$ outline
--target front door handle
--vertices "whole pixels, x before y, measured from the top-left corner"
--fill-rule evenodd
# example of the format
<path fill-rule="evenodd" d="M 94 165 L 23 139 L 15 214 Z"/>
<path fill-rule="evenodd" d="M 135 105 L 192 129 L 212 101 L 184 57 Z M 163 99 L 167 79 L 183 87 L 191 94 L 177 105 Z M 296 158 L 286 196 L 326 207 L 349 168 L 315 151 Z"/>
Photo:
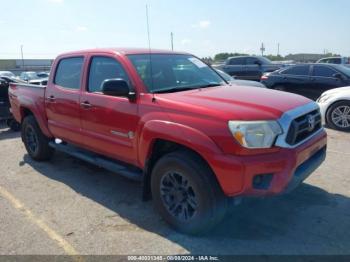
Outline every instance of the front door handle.
<path fill-rule="evenodd" d="M 51 102 L 52 103 L 56 101 L 56 98 L 52 95 L 48 97 L 47 98 L 48 102 Z"/>
<path fill-rule="evenodd" d="M 93 106 L 87 101 L 85 101 L 80 104 L 82 108 L 87 109 L 91 108 Z"/>

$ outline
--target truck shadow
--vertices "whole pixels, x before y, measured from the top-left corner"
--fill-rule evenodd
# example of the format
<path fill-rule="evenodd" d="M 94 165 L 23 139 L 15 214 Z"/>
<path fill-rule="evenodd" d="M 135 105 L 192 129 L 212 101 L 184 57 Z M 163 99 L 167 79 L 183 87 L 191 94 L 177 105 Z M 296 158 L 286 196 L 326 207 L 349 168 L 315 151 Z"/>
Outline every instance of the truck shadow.
<path fill-rule="evenodd" d="M 219 225 L 205 236 L 193 237 L 180 234 L 171 229 L 160 218 L 154 209 L 151 202 L 145 202 L 141 201 L 142 189 L 141 185 L 76 159 L 71 158 L 61 153 L 56 153 L 53 159 L 47 163 L 36 163 L 26 154 L 20 165 L 28 164 L 45 176 L 65 184 L 80 194 L 111 210 L 131 223 L 127 230 L 136 230 L 143 229 L 157 234 L 179 245 L 193 254 L 288 254 L 304 252 L 314 254 L 321 254 L 329 252 L 336 254 L 347 252 L 350 248 L 350 235 L 346 233 L 350 227 L 350 199 L 346 196 L 329 193 L 322 189 L 308 184 L 302 185 L 290 195 L 261 199 L 247 199 L 239 206 L 231 209 L 231 214 Z M 102 231 L 115 230 L 126 230 L 117 224 L 113 226 L 113 217 L 101 217 L 101 221 L 110 220 L 106 223 L 102 222 L 98 229 Z"/>
<path fill-rule="evenodd" d="M 0 124 L 0 140 L 10 139 L 14 139 L 20 137 L 20 132 L 15 132 L 10 129 L 5 125 L 7 124 L 1 123 Z"/>

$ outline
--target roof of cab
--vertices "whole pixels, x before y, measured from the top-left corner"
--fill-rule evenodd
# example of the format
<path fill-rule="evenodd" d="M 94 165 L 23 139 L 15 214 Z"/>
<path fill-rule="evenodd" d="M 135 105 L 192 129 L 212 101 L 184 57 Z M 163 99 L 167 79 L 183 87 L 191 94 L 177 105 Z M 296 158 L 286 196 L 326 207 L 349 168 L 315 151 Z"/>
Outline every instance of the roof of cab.
<path fill-rule="evenodd" d="M 109 53 L 114 54 L 116 53 L 124 55 L 141 54 L 150 54 L 148 53 L 157 54 L 187 54 L 189 53 L 164 50 L 158 49 L 138 48 L 98 48 L 94 49 L 90 49 L 75 51 L 64 53 L 58 56 L 65 56 L 80 55 L 88 53 Z"/>

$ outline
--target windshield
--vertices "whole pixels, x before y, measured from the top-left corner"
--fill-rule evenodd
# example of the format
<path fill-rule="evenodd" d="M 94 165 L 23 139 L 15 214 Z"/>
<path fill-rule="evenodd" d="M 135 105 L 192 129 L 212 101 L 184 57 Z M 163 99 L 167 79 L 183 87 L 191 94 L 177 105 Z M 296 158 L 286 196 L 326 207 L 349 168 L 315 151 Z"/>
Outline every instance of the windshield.
<path fill-rule="evenodd" d="M 15 76 L 12 72 L 2 71 L 1 73 L 0 71 L 0 76 L 12 77 L 16 77 Z"/>
<path fill-rule="evenodd" d="M 169 54 L 142 54 L 140 55 L 128 55 L 128 57 L 136 69 L 140 77 L 148 89 L 149 92 L 154 93 L 170 90 L 173 92 L 188 89 L 206 87 L 225 84 L 225 82 L 216 72 L 203 62 L 197 58 L 191 55 Z"/>
<path fill-rule="evenodd" d="M 346 66 L 340 65 L 336 65 L 336 68 L 347 76 L 350 77 L 350 68 Z"/>
<path fill-rule="evenodd" d="M 267 59 L 269 58 L 264 57 L 260 57 L 261 60 L 264 61 L 265 64 L 271 64 L 272 63 L 271 60 Z"/>
<path fill-rule="evenodd" d="M 231 76 L 224 72 L 220 70 L 216 69 L 216 70 L 220 75 L 220 76 L 226 80 L 228 82 L 233 81 L 236 79 L 232 76 Z"/>

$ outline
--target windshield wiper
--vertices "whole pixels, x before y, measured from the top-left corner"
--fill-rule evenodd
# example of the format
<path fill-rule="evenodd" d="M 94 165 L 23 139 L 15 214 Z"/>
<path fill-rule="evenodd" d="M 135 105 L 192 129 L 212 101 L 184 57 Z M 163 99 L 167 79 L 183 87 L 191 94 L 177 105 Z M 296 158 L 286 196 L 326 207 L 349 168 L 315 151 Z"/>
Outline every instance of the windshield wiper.
<path fill-rule="evenodd" d="M 196 87 L 200 89 L 200 88 L 204 88 L 213 87 L 220 86 L 223 84 L 217 83 L 211 83 L 203 85 Z"/>
<path fill-rule="evenodd" d="M 219 83 L 210 83 L 206 84 L 197 86 L 192 86 L 178 87 L 174 87 L 166 89 L 156 90 L 151 93 L 167 93 L 183 91 L 198 89 L 212 87 L 221 86 L 221 84 Z"/>
<path fill-rule="evenodd" d="M 158 90 L 156 90 L 151 93 L 170 93 L 172 92 L 183 91 L 195 89 L 192 87 L 175 87 L 171 88 Z"/>

